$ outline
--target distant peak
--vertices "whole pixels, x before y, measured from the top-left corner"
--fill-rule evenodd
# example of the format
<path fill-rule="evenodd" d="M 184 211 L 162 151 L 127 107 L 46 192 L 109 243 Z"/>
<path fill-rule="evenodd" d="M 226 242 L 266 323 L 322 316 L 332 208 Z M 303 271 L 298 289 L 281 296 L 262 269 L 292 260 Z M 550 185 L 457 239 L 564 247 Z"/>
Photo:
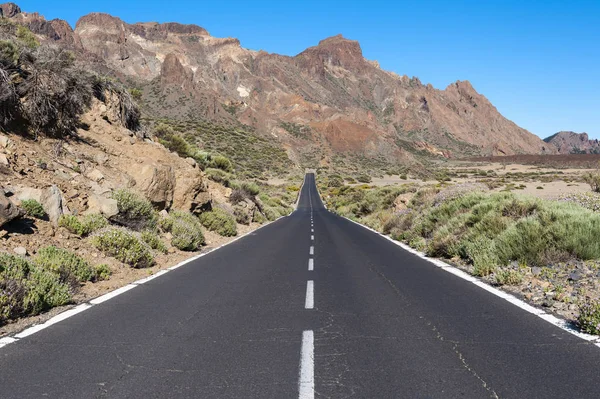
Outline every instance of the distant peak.
<path fill-rule="evenodd" d="M 0 4 L 0 17 L 11 18 L 18 14 L 20 14 L 22 11 L 20 7 L 17 4 L 9 2 L 10 3 L 6 3 Z"/>

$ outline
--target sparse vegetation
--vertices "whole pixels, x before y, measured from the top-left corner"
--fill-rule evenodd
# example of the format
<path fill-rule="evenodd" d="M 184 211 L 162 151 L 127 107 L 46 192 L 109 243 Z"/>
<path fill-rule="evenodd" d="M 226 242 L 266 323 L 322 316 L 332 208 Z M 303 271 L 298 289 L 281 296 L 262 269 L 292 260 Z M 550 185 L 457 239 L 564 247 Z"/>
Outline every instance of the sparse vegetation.
<path fill-rule="evenodd" d="M 135 268 L 143 268 L 153 266 L 154 260 L 150 247 L 133 233 L 121 228 L 107 228 L 97 233 L 92 239 L 93 245 L 106 254 L 112 256 L 118 260 Z"/>
<path fill-rule="evenodd" d="M 580 304 L 579 309 L 579 314 L 577 318 L 577 323 L 581 330 L 586 333 L 600 335 L 600 301 L 589 300 Z"/>
<path fill-rule="evenodd" d="M 95 275 L 91 266 L 81 257 L 67 250 L 51 246 L 39 249 L 32 261 L 40 268 L 54 272 L 61 276 L 62 281 L 69 281 L 73 280 L 80 282 L 90 281 L 94 279 Z"/>
<path fill-rule="evenodd" d="M 66 228 L 70 232 L 78 235 L 82 237 L 86 236 L 109 225 L 108 220 L 99 214 L 90 214 L 80 217 L 73 215 L 62 215 L 59 220 L 59 226 Z"/>
<path fill-rule="evenodd" d="M 178 249 L 185 251 L 198 251 L 205 242 L 204 235 L 203 235 L 200 222 L 196 216 L 188 212 L 178 211 L 172 211 L 167 218 L 162 219 L 160 225 L 162 229 L 172 234 L 171 244 Z"/>
<path fill-rule="evenodd" d="M 151 229 L 155 227 L 158 219 L 157 214 L 152 205 L 147 199 L 138 194 L 126 189 L 120 189 L 112 192 L 112 198 L 117 200 L 119 214 L 113 220 L 118 224 L 139 231 L 146 229 Z"/>
<path fill-rule="evenodd" d="M 221 209 L 216 208 L 211 211 L 202 213 L 200 216 L 200 221 L 204 227 L 222 236 L 229 237 L 237 235 L 237 229 L 236 222 L 233 216 Z"/>
<path fill-rule="evenodd" d="M 27 216 L 33 217 L 38 219 L 42 219 L 48 216 L 47 215 L 43 207 L 39 202 L 34 199 L 30 199 L 28 200 L 24 200 L 21 202 L 21 206 L 25 212 Z"/>
<path fill-rule="evenodd" d="M 141 233 L 141 239 L 151 248 L 165 254 L 168 252 L 166 245 L 162 241 L 156 232 L 151 230 L 146 230 Z"/>

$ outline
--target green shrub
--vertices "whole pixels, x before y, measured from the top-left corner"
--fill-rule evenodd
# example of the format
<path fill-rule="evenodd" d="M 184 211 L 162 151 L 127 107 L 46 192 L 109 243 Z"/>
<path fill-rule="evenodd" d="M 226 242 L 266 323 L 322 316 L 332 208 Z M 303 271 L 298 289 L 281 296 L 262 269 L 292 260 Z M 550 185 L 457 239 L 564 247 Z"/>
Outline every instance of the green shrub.
<path fill-rule="evenodd" d="M 370 176 L 365 174 L 362 174 L 358 176 L 357 175 L 356 179 L 358 182 L 363 183 L 371 183 L 372 180 Z"/>
<path fill-rule="evenodd" d="M 167 248 L 158 235 L 155 231 L 150 230 L 146 230 L 141 233 L 141 237 L 144 242 L 151 248 L 165 254 L 168 252 Z"/>
<path fill-rule="evenodd" d="M 205 240 L 199 219 L 191 213 L 182 211 L 172 211 L 167 218 L 163 219 L 160 224 L 162 229 L 171 233 L 172 237 L 171 244 L 178 249 L 185 251 L 195 251 L 200 249 L 203 244 L 205 244 Z"/>
<path fill-rule="evenodd" d="M 35 49 L 39 46 L 39 42 L 34 34 L 26 27 L 20 24 L 17 29 L 16 35 L 25 45 L 31 49 Z"/>
<path fill-rule="evenodd" d="M 510 269 L 503 269 L 499 270 L 495 273 L 496 283 L 500 285 L 516 285 L 520 284 L 523 280 L 523 274 L 516 270 Z"/>
<path fill-rule="evenodd" d="M 91 281 L 94 277 L 94 271 L 84 259 L 70 251 L 53 246 L 49 246 L 38 250 L 36 255 L 33 259 L 33 263 L 40 268 L 57 273 L 62 276 L 65 281 L 72 277 L 79 282 Z"/>
<path fill-rule="evenodd" d="M 152 205 L 147 199 L 127 189 L 121 189 L 113 192 L 111 197 L 117 201 L 119 214 L 114 217 L 114 221 L 119 224 L 137 231 L 156 227 L 157 221 L 157 214 Z"/>
<path fill-rule="evenodd" d="M 596 300 L 589 300 L 584 302 L 579 305 L 579 314 L 577 317 L 577 323 L 580 328 L 583 332 L 591 334 L 600 335 L 600 302 Z"/>
<path fill-rule="evenodd" d="M 96 265 L 94 268 L 95 280 L 98 281 L 102 281 L 107 280 L 111 277 L 112 272 L 109 266 L 105 264 L 99 264 L 101 265 Z"/>
<path fill-rule="evenodd" d="M 135 268 L 143 268 L 152 266 L 155 262 L 150 248 L 140 239 L 133 233 L 121 228 L 110 228 L 101 231 L 92 238 L 92 244 L 109 256 L 112 256 L 118 260 Z"/>
<path fill-rule="evenodd" d="M 59 274 L 39 267 L 34 267 L 30 273 L 26 282 L 26 293 L 23 302 L 23 306 L 28 314 L 37 314 L 48 309 L 70 303 L 72 298 L 70 285 L 64 282 Z"/>
<path fill-rule="evenodd" d="M 252 182 L 242 182 L 240 186 L 240 189 L 247 193 L 248 196 L 251 197 L 258 195 L 260 193 L 260 189 L 258 185 L 256 183 Z"/>
<path fill-rule="evenodd" d="M 596 172 L 592 173 L 587 173 L 583 176 L 583 180 L 590 185 L 590 187 L 594 193 L 595 192 L 600 193 L 600 172 Z"/>
<path fill-rule="evenodd" d="M 218 208 L 216 208 L 211 211 L 202 213 L 200 216 L 200 223 L 208 229 L 217 233 L 222 236 L 233 236 L 237 235 L 237 226 L 234 217 L 225 211 Z"/>
<path fill-rule="evenodd" d="M 59 226 L 65 228 L 72 233 L 83 237 L 88 235 L 109 225 L 108 222 L 101 214 L 90 214 L 82 217 L 78 217 L 73 215 L 62 215 L 59 220 Z"/>
<path fill-rule="evenodd" d="M 253 221 L 259 224 L 263 224 L 268 221 L 267 220 L 267 219 L 261 212 L 255 211 L 253 217 Z"/>
<path fill-rule="evenodd" d="M 224 171 L 220 169 L 211 168 L 207 168 L 205 171 L 206 176 L 211 180 L 220 183 L 222 183 L 224 186 L 229 187 L 233 177 L 231 174 Z"/>
<path fill-rule="evenodd" d="M 220 169 L 226 172 L 232 172 L 233 170 L 233 165 L 230 160 L 226 157 L 221 155 L 215 155 L 214 157 L 213 155 L 209 165 L 212 168 Z"/>
<path fill-rule="evenodd" d="M 28 216 L 37 218 L 38 219 L 44 219 L 47 215 L 43 207 L 39 202 L 34 199 L 29 199 L 21 201 L 21 206 Z"/>

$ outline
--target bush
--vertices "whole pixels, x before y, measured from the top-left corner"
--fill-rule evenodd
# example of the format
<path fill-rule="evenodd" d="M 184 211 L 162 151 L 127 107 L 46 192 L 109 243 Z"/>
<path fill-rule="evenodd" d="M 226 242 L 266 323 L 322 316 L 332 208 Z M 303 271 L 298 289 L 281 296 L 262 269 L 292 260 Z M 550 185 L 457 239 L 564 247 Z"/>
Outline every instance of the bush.
<path fill-rule="evenodd" d="M 116 228 L 110 228 L 99 232 L 92 239 L 92 244 L 109 256 L 112 256 L 118 260 L 135 268 L 143 268 L 152 266 L 154 263 L 154 259 L 150 249 L 147 245 L 134 234 L 124 229 Z"/>
<path fill-rule="evenodd" d="M 371 183 L 372 180 L 370 176 L 365 174 L 362 174 L 358 176 L 357 175 L 356 179 L 358 182 L 363 183 Z"/>
<path fill-rule="evenodd" d="M 579 314 L 577 317 L 577 323 L 581 330 L 586 333 L 600 335 L 600 301 L 593 301 L 589 300 L 579 305 Z"/>
<path fill-rule="evenodd" d="M 121 189 L 113 192 L 111 197 L 117 201 L 119 214 L 113 218 L 115 222 L 121 225 L 138 231 L 146 229 L 152 229 L 156 227 L 157 221 L 157 215 L 151 203 L 145 198 L 127 189 Z"/>
<path fill-rule="evenodd" d="M 229 187 L 232 179 L 233 179 L 232 175 L 220 169 L 211 168 L 207 168 L 205 171 L 206 176 L 211 180 L 222 184 L 227 187 Z"/>
<path fill-rule="evenodd" d="M 141 233 L 141 237 L 144 242 L 151 248 L 165 254 L 168 252 L 167 248 L 160 238 L 157 233 L 151 230 L 146 230 Z"/>
<path fill-rule="evenodd" d="M 523 279 L 523 274 L 516 270 L 510 269 L 505 269 L 495 272 L 496 283 L 500 285 L 517 285 L 521 283 Z"/>
<path fill-rule="evenodd" d="M 260 189 L 258 185 L 256 183 L 252 182 L 242 182 L 240 186 L 240 189 L 244 191 L 247 195 L 249 197 L 253 197 L 259 194 L 260 193 Z"/>
<path fill-rule="evenodd" d="M 63 281 L 58 273 L 43 269 L 21 257 L 7 254 L 0 254 L 0 323 L 24 315 L 33 315 L 52 307 L 66 304 L 71 301 L 71 287 L 67 282 Z"/>
<path fill-rule="evenodd" d="M 160 224 L 162 229 L 171 233 L 172 237 L 171 244 L 178 249 L 185 251 L 195 251 L 200 249 L 205 243 L 204 235 L 203 235 L 200 222 L 198 218 L 189 212 L 177 211 L 172 211 L 167 218 L 163 219 Z"/>
<path fill-rule="evenodd" d="M 21 206 L 28 216 L 37 218 L 38 219 L 44 219 L 47 215 L 43 207 L 39 202 L 34 199 L 30 199 L 28 200 L 24 200 L 21 202 Z"/>
<path fill-rule="evenodd" d="M 107 280 L 111 277 L 112 272 L 109 266 L 105 264 L 101 264 L 94 267 L 95 280 L 98 281 L 102 281 Z"/>
<path fill-rule="evenodd" d="M 95 276 L 94 271 L 84 259 L 70 251 L 53 246 L 49 246 L 39 250 L 33 259 L 33 263 L 40 268 L 57 273 L 62 277 L 63 281 L 68 281 L 72 278 L 79 282 L 91 281 Z"/>
<path fill-rule="evenodd" d="M 232 172 L 233 170 L 233 165 L 229 159 L 227 157 L 219 155 L 216 155 L 212 157 L 209 166 L 212 168 L 220 169 L 226 172 Z"/>
<path fill-rule="evenodd" d="M 583 180 L 590 185 L 590 189 L 591 188 L 593 192 L 600 193 L 600 172 L 596 172 L 592 173 L 587 173 L 583 176 Z"/>
<path fill-rule="evenodd" d="M 208 229 L 217 233 L 222 236 L 233 236 L 237 235 L 237 226 L 234 217 L 225 211 L 218 208 L 216 208 L 211 211 L 200 214 L 200 223 Z"/>
<path fill-rule="evenodd" d="M 82 217 L 78 217 L 73 215 L 62 215 L 59 220 L 59 226 L 66 228 L 70 232 L 78 235 L 82 237 L 90 234 L 105 227 L 110 223 L 100 214 L 90 214 Z"/>

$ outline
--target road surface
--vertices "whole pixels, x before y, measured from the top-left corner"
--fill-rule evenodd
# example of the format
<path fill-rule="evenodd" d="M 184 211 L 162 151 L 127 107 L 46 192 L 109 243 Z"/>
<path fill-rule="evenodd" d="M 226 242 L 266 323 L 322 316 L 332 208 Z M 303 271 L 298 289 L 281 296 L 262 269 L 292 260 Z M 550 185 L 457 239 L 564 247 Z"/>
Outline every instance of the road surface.
<path fill-rule="evenodd" d="M 225 247 L 19 341 L 0 349 L 0 398 L 308 398 L 592 398 L 600 396 L 600 349 L 433 265 L 360 226 L 326 211 L 317 193 L 313 175 L 308 174 L 301 194 L 297 211 Z"/>

